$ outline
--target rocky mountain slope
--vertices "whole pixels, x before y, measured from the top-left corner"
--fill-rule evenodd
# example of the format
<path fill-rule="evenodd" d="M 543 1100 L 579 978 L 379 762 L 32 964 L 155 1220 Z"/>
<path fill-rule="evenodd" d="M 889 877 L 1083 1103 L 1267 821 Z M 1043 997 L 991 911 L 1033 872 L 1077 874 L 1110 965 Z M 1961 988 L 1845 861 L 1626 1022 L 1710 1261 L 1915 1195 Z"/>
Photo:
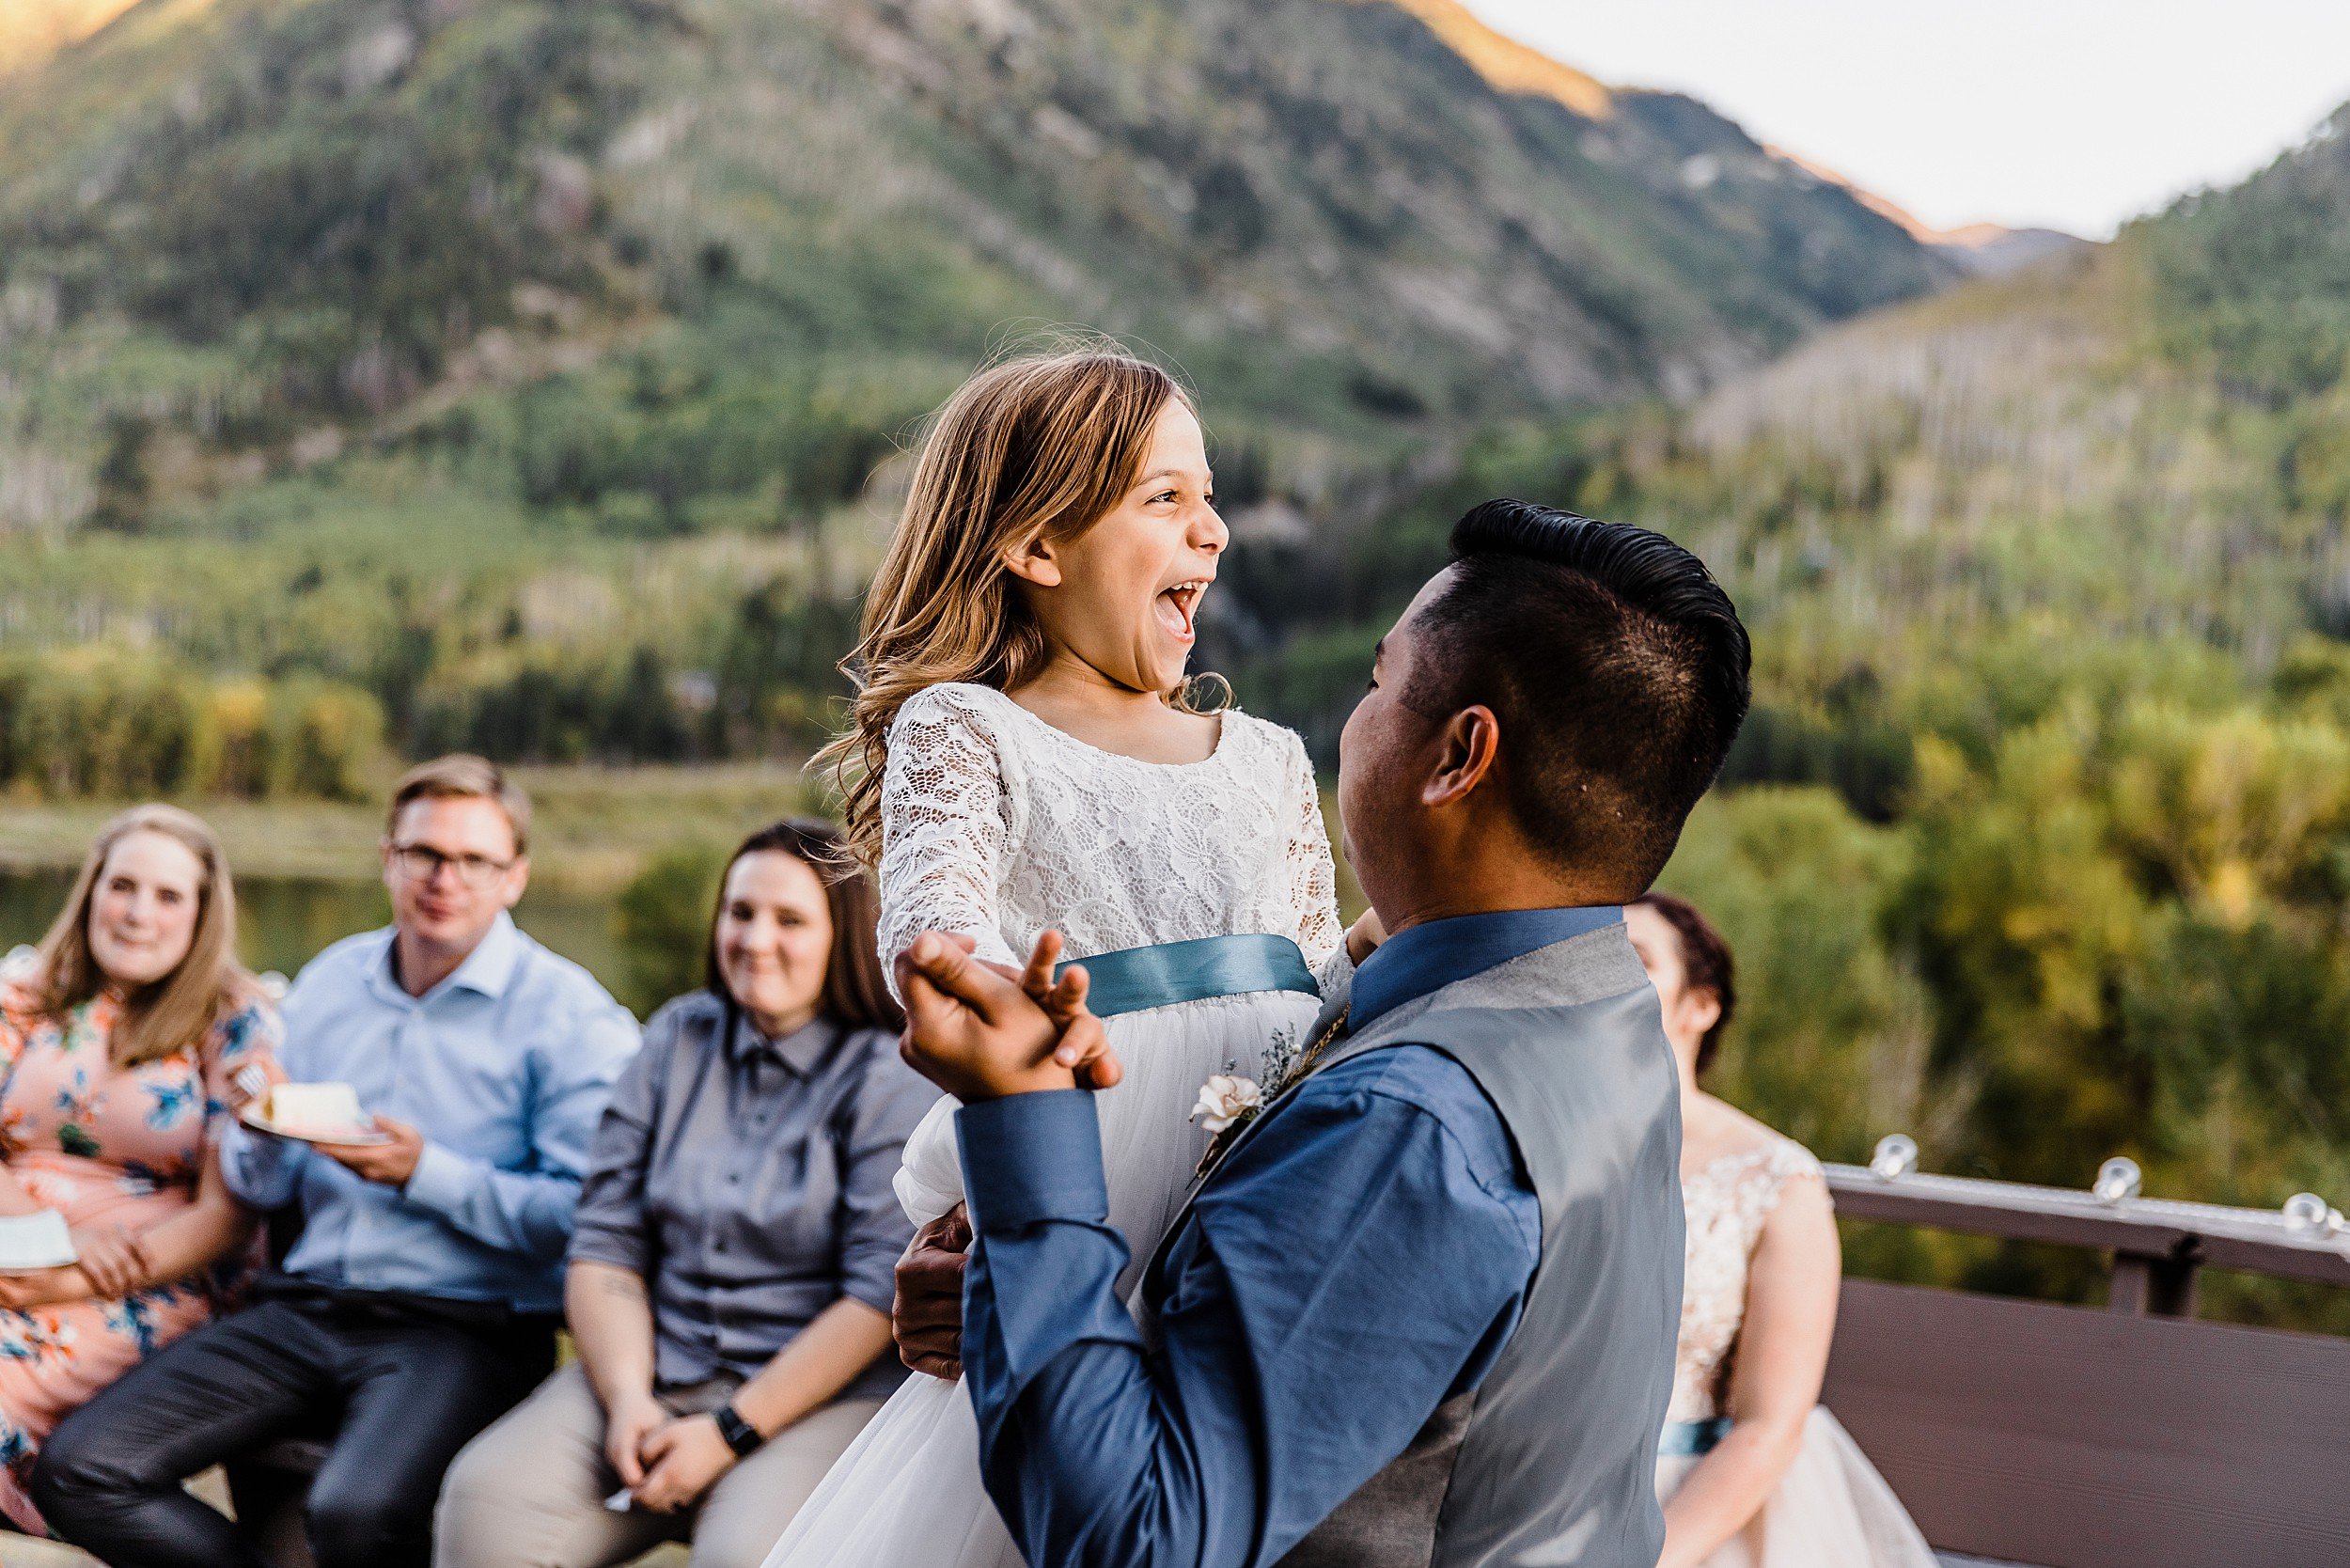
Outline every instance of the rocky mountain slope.
<path fill-rule="evenodd" d="M 869 433 L 892 429 L 1013 322 L 1080 321 L 1154 344 L 1307 474 L 1432 429 L 1707 385 L 1835 320 L 1938 285 L 1949 266 L 1891 224 L 1685 97 L 1612 92 L 1526 51 L 1504 60 L 1465 12 L 1417 0 L 150 0 L 0 90 L 0 525 L 54 532 L 185 494 L 209 494 L 469 406 L 475 429 L 509 421 L 532 389 L 652 344 L 682 400 L 805 431 L 821 403 Z M 742 494 L 777 478 L 782 452 L 675 457 L 656 491 L 674 526 L 682 494 Z M 843 437 L 851 463 L 875 444 Z"/>

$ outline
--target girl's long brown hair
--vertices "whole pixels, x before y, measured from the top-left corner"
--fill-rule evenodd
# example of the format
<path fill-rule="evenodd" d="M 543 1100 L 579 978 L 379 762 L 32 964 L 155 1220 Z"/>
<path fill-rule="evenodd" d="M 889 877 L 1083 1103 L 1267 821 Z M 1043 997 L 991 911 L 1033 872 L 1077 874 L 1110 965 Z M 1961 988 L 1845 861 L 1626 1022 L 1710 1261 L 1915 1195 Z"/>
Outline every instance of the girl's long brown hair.
<path fill-rule="evenodd" d="M 824 1013 L 853 1027 L 901 1028 L 904 1017 L 885 984 L 877 953 L 878 901 L 869 873 L 848 853 L 841 834 L 832 823 L 813 817 L 791 817 L 750 834 L 733 852 L 722 871 L 707 943 L 706 986 L 733 1011 L 741 1005 L 728 985 L 718 958 L 717 924 L 726 905 L 726 883 L 736 863 L 748 855 L 769 851 L 789 855 L 807 865 L 825 888 L 833 933 L 822 999 Z"/>
<path fill-rule="evenodd" d="M 955 681 L 1014 689 L 1039 671 L 1048 652 L 1042 627 L 1010 581 L 1005 557 L 1033 540 L 1076 538 L 1113 509 L 1138 478 L 1154 421 L 1169 400 L 1190 399 L 1169 373 L 1099 339 L 1073 347 L 1022 354 L 981 369 L 951 396 L 927 425 L 901 519 L 867 597 L 859 644 L 841 666 L 857 689 L 848 728 L 818 754 L 814 765 L 831 768 L 843 801 L 846 839 L 859 859 L 877 865 L 881 847 L 880 796 L 890 727 L 903 702 L 926 686 Z"/>
<path fill-rule="evenodd" d="M 218 1019 L 258 994 L 258 985 L 233 956 L 236 915 L 232 880 L 216 836 L 200 818 L 174 807 L 146 804 L 124 812 L 104 824 L 92 843 L 65 907 L 39 946 L 41 971 L 34 1004 L 40 1014 L 56 1019 L 93 996 L 108 982 L 90 951 L 88 929 L 100 880 L 114 847 L 133 834 L 153 831 L 188 848 L 201 865 L 197 915 L 188 952 L 168 976 L 130 993 L 111 1036 L 111 1060 L 120 1069 L 196 1047 Z"/>

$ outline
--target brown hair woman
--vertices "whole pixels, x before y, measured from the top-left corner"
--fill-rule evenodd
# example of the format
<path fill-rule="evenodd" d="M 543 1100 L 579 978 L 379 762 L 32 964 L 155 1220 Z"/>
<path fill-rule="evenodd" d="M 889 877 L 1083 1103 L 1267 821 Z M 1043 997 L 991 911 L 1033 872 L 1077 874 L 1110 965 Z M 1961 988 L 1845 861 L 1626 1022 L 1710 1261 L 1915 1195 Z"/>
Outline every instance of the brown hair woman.
<path fill-rule="evenodd" d="M 1700 1089 L 1735 1011 L 1734 964 L 1730 945 L 1695 906 L 1672 894 L 1648 892 L 1626 908 L 1627 932 L 1651 978 L 1681 1074 L 1684 1137 L 1681 1172 L 1687 1226 L 1684 1300 L 1673 1388 L 1656 1475 L 1668 1529 L 1659 1568 L 1933 1568 L 1935 1560 L 1893 1494 L 1819 1398 L 1836 1319 L 1841 1251 L 1822 1169 L 1809 1151 Z"/>
<path fill-rule="evenodd" d="M 894 1266 L 912 1231 L 891 1190 L 905 1138 L 936 1096 L 897 1056 L 898 1011 L 877 966 L 872 884 L 828 823 L 794 817 L 750 835 L 728 858 L 709 935 L 707 987 L 667 1004 L 648 1024 L 642 1051 L 621 1076 L 598 1131 L 572 1246 L 565 1296 L 579 1357 L 465 1449 L 445 1481 L 435 1532 L 441 1568 L 520 1563 L 588 1568 L 632 1560 L 664 1540 L 692 1540 L 697 1562 L 756 1563 L 904 1372 L 889 1346 Z"/>
<path fill-rule="evenodd" d="M 62 1214 L 77 1262 L 0 1279 L 0 1502 L 20 1528 L 46 1532 L 22 1484 L 41 1441 L 61 1419 L 152 1351 L 212 1317 L 235 1272 L 213 1267 L 245 1254 L 256 1221 L 226 1190 L 212 1152 L 218 1124 L 277 1077 L 278 1020 L 268 1000 L 233 957 L 236 901 L 216 838 L 200 819 L 167 806 L 141 806 L 116 818 L 98 834 L 63 910 L 37 950 L 11 959 L 0 980 L 0 1215 Z"/>

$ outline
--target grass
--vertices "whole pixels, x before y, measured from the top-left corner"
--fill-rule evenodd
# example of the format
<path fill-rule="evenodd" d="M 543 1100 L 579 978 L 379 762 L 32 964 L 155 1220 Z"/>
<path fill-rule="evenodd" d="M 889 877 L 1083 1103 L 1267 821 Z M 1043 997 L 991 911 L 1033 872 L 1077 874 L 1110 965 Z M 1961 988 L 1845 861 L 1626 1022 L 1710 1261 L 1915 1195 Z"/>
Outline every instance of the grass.
<path fill-rule="evenodd" d="M 525 767 L 513 771 L 534 802 L 534 873 L 541 882 L 572 893 L 603 893 L 624 885 L 648 858 L 667 850 L 700 844 L 729 844 L 762 823 L 789 813 L 821 808 L 821 795 L 795 766 L 766 762 L 697 767 Z M 178 802 L 206 818 L 221 835 L 232 866 L 244 877 L 370 880 L 377 872 L 376 847 L 384 826 L 379 805 L 293 800 L 191 799 Z M 77 867 L 96 830 L 128 802 L 27 800 L 0 808 L 0 871 Z"/>

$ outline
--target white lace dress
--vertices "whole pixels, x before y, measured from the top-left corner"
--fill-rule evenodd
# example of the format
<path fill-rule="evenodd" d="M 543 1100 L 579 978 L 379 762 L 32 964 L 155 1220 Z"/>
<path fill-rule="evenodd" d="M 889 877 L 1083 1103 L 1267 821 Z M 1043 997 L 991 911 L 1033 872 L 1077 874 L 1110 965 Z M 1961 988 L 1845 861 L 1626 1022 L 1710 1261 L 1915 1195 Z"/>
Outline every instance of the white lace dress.
<path fill-rule="evenodd" d="M 1293 939 L 1324 980 L 1345 964 L 1333 867 L 1311 766 L 1295 734 L 1236 711 L 1224 713 L 1214 753 L 1197 764 L 1155 764 L 1103 751 L 1057 729 L 991 687 L 956 683 L 931 687 L 905 703 L 893 726 L 884 784 L 880 949 L 885 965 L 925 928 L 972 935 L 981 957 L 1018 963 L 1047 926 L 1063 933 L 1072 957 L 1217 935 L 1270 933 Z M 1022 1559 L 979 1482 L 976 1421 L 961 1384 L 912 1375 L 834 1466 L 769 1557 L 767 1568 L 1019 1568 Z M 1180 1206 L 1208 1136 L 1187 1119 L 1206 1076 L 1228 1069 L 1261 1080 L 1268 1047 L 1299 1044 L 1319 1006 L 1310 995 L 1279 992 L 1215 998 L 1110 1017 L 1105 1027 L 1125 1073 L 1120 1085 L 1097 1096 L 1111 1215 L 1135 1258 L 1120 1288 L 1129 1289 Z M 909 1140 L 897 1191 L 917 1225 L 944 1213 L 963 1197 L 950 1099 L 938 1105 Z"/>
<path fill-rule="evenodd" d="M 1767 1220 L 1790 1182 L 1825 1180 L 1817 1159 L 1791 1139 L 1776 1138 L 1765 1146 L 1722 1155 L 1684 1179 L 1686 1229 L 1684 1301 L 1668 1422 L 1707 1420 L 1724 1413 L 1721 1409 L 1746 1307 L 1749 1263 Z M 1704 1560 L 1703 1568 L 1937 1568 L 1936 1560 L 1890 1489 L 1832 1414 L 1819 1405 L 1809 1416 L 1797 1456 L 1753 1521 Z M 1701 1460 L 1666 1454 L 1658 1461 L 1657 1496 L 1668 1499 Z"/>

